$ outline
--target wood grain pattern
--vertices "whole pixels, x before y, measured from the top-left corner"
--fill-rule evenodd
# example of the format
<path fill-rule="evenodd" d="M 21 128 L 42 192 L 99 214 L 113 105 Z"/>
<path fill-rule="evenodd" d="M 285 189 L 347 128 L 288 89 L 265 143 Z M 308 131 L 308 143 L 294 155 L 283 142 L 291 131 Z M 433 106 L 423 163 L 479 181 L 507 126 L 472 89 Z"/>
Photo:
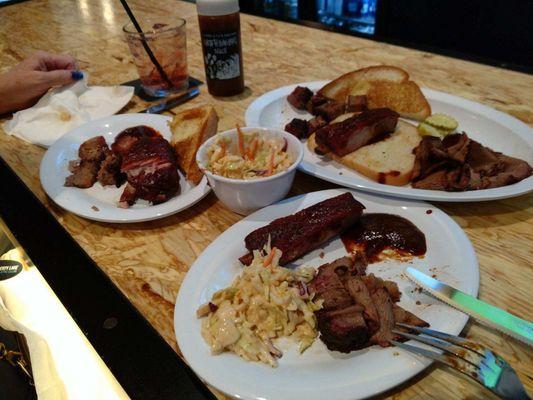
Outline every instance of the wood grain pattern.
<path fill-rule="evenodd" d="M 448 92 L 489 105 L 533 125 L 533 76 L 371 41 L 244 15 L 242 21 L 246 90 L 242 95 L 227 99 L 212 98 L 202 86 L 202 94 L 187 106 L 212 103 L 221 117 L 219 127 L 223 131 L 243 122 L 244 111 L 253 99 L 270 89 L 297 82 L 333 78 L 346 71 L 374 64 L 394 64 L 406 69 L 421 86 Z M 44 150 L 6 135 L 0 133 L 0 154 L 76 240 L 177 352 L 172 323 L 174 298 L 189 267 L 207 245 L 240 218 L 220 204 L 212 193 L 191 209 L 158 221 L 128 225 L 94 223 L 77 217 L 55 206 L 45 195 L 40 185 L 38 173 Z M 117 1 L 110 0 L 35 0 L 0 8 L 0 73 L 38 49 L 71 54 L 78 59 L 82 68 L 90 74 L 92 84 L 117 84 L 138 77 L 120 28 L 127 18 Z M 488 203 L 452 204 L 437 204 L 465 229 L 477 252 L 481 270 L 480 298 L 528 319 L 533 320 L 531 296 L 533 290 L 532 245 L 532 195 Z M 483 399 L 491 396 L 480 387 L 435 365 L 405 384 L 378 397 L 400 399 Z M 131 5 L 138 16 L 172 14 L 187 19 L 189 71 L 192 75 L 204 79 L 199 33 L 194 5 L 178 1 L 132 0 Z M 529 348 L 475 323 L 470 323 L 466 330 L 469 337 L 499 351 L 516 369 L 529 391 L 533 393 L 533 370 L 532 353 Z M 336 186 L 299 173 L 289 196 Z M 134 99 L 126 108 L 129 113 L 147 106 L 139 99 Z"/>

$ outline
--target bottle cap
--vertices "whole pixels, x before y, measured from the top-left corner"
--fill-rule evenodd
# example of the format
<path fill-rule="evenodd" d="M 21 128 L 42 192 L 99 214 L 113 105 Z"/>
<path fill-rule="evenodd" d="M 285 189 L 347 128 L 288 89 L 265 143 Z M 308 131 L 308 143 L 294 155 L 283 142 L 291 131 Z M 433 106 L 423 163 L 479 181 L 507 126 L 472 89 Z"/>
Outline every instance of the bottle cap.
<path fill-rule="evenodd" d="M 238 0 L 197 0 L 196 3 L 197 7 L 197 11 L 199 15 L 210 16 L 218 16 L 231 14 L 239 12 L 239 5 Z"/>

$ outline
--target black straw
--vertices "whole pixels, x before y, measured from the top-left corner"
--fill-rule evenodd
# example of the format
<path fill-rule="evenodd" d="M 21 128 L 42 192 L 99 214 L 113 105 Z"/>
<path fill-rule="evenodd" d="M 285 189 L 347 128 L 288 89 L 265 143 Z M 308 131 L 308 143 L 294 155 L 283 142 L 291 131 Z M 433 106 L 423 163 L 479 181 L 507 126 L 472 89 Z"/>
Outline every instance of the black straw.
<path fill-rule="evenodd" d="M 138 32 L 141 36 L 141 40 L 142 44 L 150 59 L 158 71 L 161 76 L 166 82 L 170 88 L 173 86 L 170 80 L 161 66 L 150 48 L 147 43 L 143 32 L 135 17 L 126 1 L 127 0 L 120 0 L 122 5 L 129 17 L 134 26 Z"/>

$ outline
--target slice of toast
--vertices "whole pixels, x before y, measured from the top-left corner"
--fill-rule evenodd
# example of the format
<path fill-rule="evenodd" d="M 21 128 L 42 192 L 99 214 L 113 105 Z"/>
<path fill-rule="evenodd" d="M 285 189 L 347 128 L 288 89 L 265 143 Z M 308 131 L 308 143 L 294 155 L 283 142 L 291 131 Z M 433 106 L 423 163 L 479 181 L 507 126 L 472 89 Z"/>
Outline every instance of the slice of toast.
<path fill-rule="evenodd" d="M 326 156 L 360 173 L 377 182 L 391 185 L 400 186 L 409 183 L 414 165 L 415 158 L 413 151 L 418 145 L 421 139 L 415 126 L 399 119 L 396 129 L 387 139 L 362 147 L 357 150 L 342 157 L 339 157 L 330 152 Z M 307 144 L 310 150 L 314 152 L 316 147 L 315 134 L 309 137 Z"/>
<path fill-rule="evenodd" d="M 218 117 L 215 110 L 212 106 L 203 106 L 201 107 L 185 110 L 175 115 L 169 125 L 172 134 L 171 143 L 176 153 L 178 165 L 185 175 L 187 180 L 195 184 L 199 183 L 203 175 L 196 162 L 196 152 L 203 142 L 212 136 L 217 133 Z"/>
<path fill-rule="evenodd" d="M 334 80 L 320 89 L 317 93 L 344 103 L 349 95 L 366 95 L 369 108 L 389 108 L 399 113 L 402 117 L 419 120 L 423 120 L 431 114 L 431 108 L 417 84 L 410 80 L 407 72 L 397 67 L 391 66 L 373 66 L 347 73 Z"/>

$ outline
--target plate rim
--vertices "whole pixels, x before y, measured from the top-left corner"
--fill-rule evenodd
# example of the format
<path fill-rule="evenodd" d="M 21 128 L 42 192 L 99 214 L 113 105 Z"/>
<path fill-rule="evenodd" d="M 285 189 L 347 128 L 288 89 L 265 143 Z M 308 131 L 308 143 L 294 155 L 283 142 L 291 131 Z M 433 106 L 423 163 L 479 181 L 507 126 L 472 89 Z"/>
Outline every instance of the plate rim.
<path fill-rule="evenodd" d="M 126 114 L 116 114 L 90 121 L 66 133 L 54 142 L 46 151 L 41 161 L 39 168 L 39 177 L 41 185 L 47 197 L 60 207 L 65 210 L 83 218 L 99 222 L 124 224 L 150 221 L 163 218 L 177 213 L 189 208 L 204 198 L 211 190 L 206 178 L 204 175 L 201 181 L 194 187 L 190 189 L 187 193 L 191 193 L 191 199 L 186 203 L 171 208 L 167 210 L 158 212 L 157 205 L 152 205 L 146 208 L 141 209 L 127 209 L 128 214 L 133 214 L 117 218 L 108 218 L 82 211 L 73 209 L 67 204 L 59 202 L 50 195 L 48 184 L 49 178 L 44 175 L 44 170 L 49 167 L 51 169 L 56 170 L 55 163 L 63 144 L 69 140 L 69 138 L 75 137 L 90 128 L 101 129 L 101 126 L 111 120 L 124 120 L 142 118 L 164 121 L 170 121 L 172 118 L 168 116 L 156 114 L 128 113 Z M 77 188 L 68 188 L 72 190 L 80 190 Z M 179 195 L 173 198 L 182 196 L 181 192 Z M 136 214 L 137 210 L 143 212 Z M 149 120 L 145 124 L 150 125 Z"/>
<path fill-rule="evenodd" d="M 183 311 L 187 311 L 187 298 L 191 298 L 191 294 L 194 294 L 196 278 L 203 273 L 201 266 L 207 262 L 220 245 L 218 240 L 223 240 L 225 235 L 230 236 L 235 230 L 239 229 L 238 225 L 253 221 L 256 214 L 268 212 L 264 210 L 276 207 L 279 203 L 294 202 L 309 196 L 318 196 L 325 195 L 332 196 L 348 192 L 356 196 L 362 196 L 356 190 L 348 188 L 338 188 L 307 193 L 289 198 L 259 210 L 234 224 L 222 233 L 204 249 L 191 266 L 184 279 L 177 294 L 174 309 L 174 315 L 173 319 L 175 336 L 179 347 L 187 363 L 200 378 L 216 388 L 230 396 L 245 400 L 273 400 L 263 394 L 237 392 L 233 389 L 237 384 L 229 385 L 224 381 L 218 381 L 206 372 L 203 365 L 196 365 L 187 358 L 188 349 L 184 350 L 180 344 L 184 344 L 179 334 L 183 320 L 178 321 L 178 315 L 184 315 Z M 472 243 L 463 229 L 451 217 L 434 205 L 421 201 L 406 201 L 402 199 L 389 199 L 395 202 L 404 202 L 408 205 L 432 210 L 434 215 L 439 217 L 447 226 L 457 238 L 457 243 L 463 243 L 468 249 L 468 261 L 474 265 L 474 274 L 472 284 L 472 295 L 477 298 L 479 292 L 480 274 L 478 259 Z M 364 398 L 378 394 L 393 388 L 417 375 L 431 364 L 429 360 L 419 361 L 421 362 L 402 371 L 389 380 L 390 384 L 375 391 L 369 392 L 357 397 L 350 395 L 346 391 L 335 396 L 331 395 L 329 400 L 347 400 Z M 461 313 L 457 316 L 460 328 L 456 334 L 461 333 L 470 318 L 466 313 Z M 364 196 L 386 201 L 385 197 L 365 192 Z"/>
<path fill-rule="evenodd" d="M 382 185 L 363 176 L 355 183 L 350 182 L 350 178 L 323 170 L 312 163 L 306 161 L 305 156 L 309 152 L 305 145 L 304 157 L 298 169 L 312 176 L 349 188 L 366 192 L 399 198 L 418 200 L 445 202 L 463 202 L 492 201 L 525 195 L 533 191 L 533 176 L 515 184 L 497 188 L 459 192 L 452 192 L 422 189 L 416 189 L 405 186 Z M 447 103 L 456 105 L 468 111 L 475 109 L 478 113 L 509 128 L 533 149 L 533 129 L 522 121 L 508 114 L 478 102 L 452 94 L 429 88 L 422 88 L 422 92 L 427 96 L 430 103 L 434 100 L 440 100 Z M 297 86 L 319 87 L 329 82 L 328 80 L 318 80 L 287 85 L 277 88 L 265 93 L 254 100 L 247 108 L 245 114 L 245 121 L 247 126 L 261 126 L 259 118 L 264 107 L 274 101 L 285 95 Z"/>

